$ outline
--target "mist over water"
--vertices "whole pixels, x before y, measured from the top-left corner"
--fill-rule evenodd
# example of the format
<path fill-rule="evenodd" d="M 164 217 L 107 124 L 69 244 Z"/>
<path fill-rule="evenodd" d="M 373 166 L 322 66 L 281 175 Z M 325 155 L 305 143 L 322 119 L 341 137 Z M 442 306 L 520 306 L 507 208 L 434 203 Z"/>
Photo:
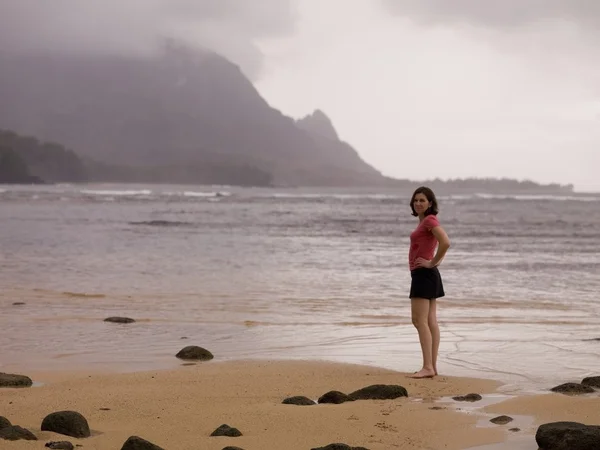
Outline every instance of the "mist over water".
<path fill-rule="evenodd" d="M 408 236 L 416 224 L 407 205 L 411 192 L 286 189 L 253 189 L 187 186 L 61 186 L 7 187 L 0 188 L 0 320 L 1 370 L 9 368 L 44 370 L 86 366 L 124 370 L 178 366 L 174 354 L 184 345 L 201 345 L 212 351 L 218 359 L 261 358 L 308 358 L 372 364 L 409 372 L 421 365 L 418 338 L 410 320 L 408 253 Z M 439 217 L 453 244 L 440 269 L 448 296 L 439 301 L 438 312 L 442 330 L 439 368 L 444 374 L 493 377 L 523 389 L 547 388 L 552 383 L 578 381 L 600 367 L 600 306 L 600 198 L 595 196 L 509 196 L 471 195 L 447 196 L 438 191 L 441 210 Z M 133 317 L 139 322 L 126 326 L 104 323 L 103 318 L 116 315 Z"/>

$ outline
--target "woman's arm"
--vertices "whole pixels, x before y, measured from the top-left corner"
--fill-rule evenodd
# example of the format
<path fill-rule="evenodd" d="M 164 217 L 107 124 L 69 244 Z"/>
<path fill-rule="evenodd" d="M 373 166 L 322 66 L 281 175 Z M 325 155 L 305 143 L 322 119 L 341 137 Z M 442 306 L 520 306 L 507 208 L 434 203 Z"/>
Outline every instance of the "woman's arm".
<path fill-rule="evenodd" d="M 421 257 L 417 258 L 416 263 L 417 267 L 431 268 L 435 267 L 439 265 L 443 259 L 447 251 L 450 247 L 450 241 L 448 236 L 444 229 L 438 225 L 431 229 L 432 234 L 434 235 L 438 242 L 438 245 L 436 253 L 433 259 L 429 261 Z"/>
<path fill-rule="evenodd" d="M 438 246 L 437 251 L 434 257 L 431 261 L 431 267 L 434 267 L 440 264 L 444 257 L 447 251 L 450 247 L 450 241 L 448 236 L 443 227 L 439 226 L 432 228 L 431 232 L 436 238 L 438 242 Z"/>

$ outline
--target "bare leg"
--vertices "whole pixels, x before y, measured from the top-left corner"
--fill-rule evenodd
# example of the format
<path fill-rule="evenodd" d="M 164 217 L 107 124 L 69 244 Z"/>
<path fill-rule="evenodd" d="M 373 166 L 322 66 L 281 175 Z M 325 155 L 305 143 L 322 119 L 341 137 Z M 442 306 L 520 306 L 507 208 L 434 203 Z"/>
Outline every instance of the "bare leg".
<path fill-rule="evenodd" d="M 420 342 L 423 356 L 423 365 L 422 369 L 411 376 L 413 378 L 426 378 L 433 377 L 435 373 L 432 356 L 432 335 L 428 323 L 430 304 L 430 299 L 414 298 L 411 301 L 411 305 L 412 321 L 418 332 Z"/>
<path fill-rule="evenodd" d="M 437 359 L 439 350 L 440 338 L 440 333 L 439 326 L 437 320 L 437 309 L 436 300 L 434 299 L 429 302 L 428 325 L 431 333 L 432 339 L 432 362 L 435 374 L 438 375 L 437 364 Z"/>

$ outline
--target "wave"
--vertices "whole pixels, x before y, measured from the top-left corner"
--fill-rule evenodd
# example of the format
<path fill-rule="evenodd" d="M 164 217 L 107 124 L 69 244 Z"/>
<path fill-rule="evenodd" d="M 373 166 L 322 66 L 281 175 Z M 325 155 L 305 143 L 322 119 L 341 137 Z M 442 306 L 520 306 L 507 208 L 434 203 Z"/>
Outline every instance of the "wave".
<path fill-rule="evenodd" d="M 199 197 L 208 198 L 223 197 L 227 197 L 231 196 L 231 192 L 224 192 L 220 191 L 214 192 L 205 192 L 199 191 L 201 192 L 191 191 L 184 191 L 182 194 L 178 193 L 176 194 L 182 195 L 185 197 Z"/>
<path fill-rule="evenodd" d="M 142 190 L 81 190 L 80 193 L 87 195 L 112 196 L 148 196 L 153 194 L 151 190 L 144 189 Z"/>
<path fill-rule="evenodd" d="M 139 221 L 129 222 L 130 225 L 153 226 L 162 227 L 171 227 L 188 226 L 193 224 L 190 222 L 179 221 L 159 220 L 151 220 L 149 221 Z"/>

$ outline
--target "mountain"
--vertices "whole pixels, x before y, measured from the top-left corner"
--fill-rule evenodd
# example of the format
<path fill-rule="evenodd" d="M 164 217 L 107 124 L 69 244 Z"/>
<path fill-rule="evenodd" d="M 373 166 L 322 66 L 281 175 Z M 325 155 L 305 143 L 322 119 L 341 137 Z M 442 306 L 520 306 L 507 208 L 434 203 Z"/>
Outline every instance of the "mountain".
<path fill-rule="evenodd" d="M 59 142 L 94 163 L 89 175 L 93 179 L 111 178 L 115 181 L 204 182 L 224 182 L 228 184 L 260 184 L 318 186 L 374 186 L 384 184 L 389 180 L 363 161 L 352 147 L 339 139 L 329 119 L 320 111 L 296 122 L 270 106 L 235 64 L 212 52 L 188 49 L 168 43 L 156 57 L 92 56 L 57 54 L 0 55 L 0 126 L 47 141 Z"/>
<path fill-rule="evenodd" d="M 0 183 L 82 182 L 88 179 L 84 162 L 73 152 L 56 143 L 48 142 L 41 142 L 34 137 L 22 136 L 10 131 L 0 129 Z"/>

